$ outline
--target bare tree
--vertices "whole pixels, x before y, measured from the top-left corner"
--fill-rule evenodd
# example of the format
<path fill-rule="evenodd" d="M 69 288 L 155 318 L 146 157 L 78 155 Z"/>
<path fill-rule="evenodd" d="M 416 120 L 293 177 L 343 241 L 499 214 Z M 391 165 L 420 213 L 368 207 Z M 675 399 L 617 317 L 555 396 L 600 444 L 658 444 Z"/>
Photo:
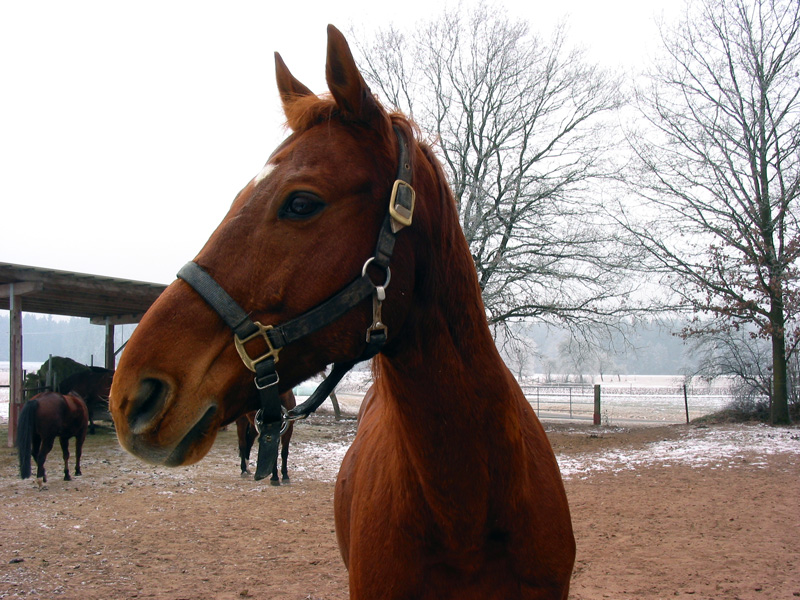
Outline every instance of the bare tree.
<path fill-rule="evenodd" d="M 376 94 L 411 116 L 431 136 L 447 170 L 460 212 L 462 226 L 472 251 L 490 323 L 499 324 L 530 316 L 580 326 L 606 321 L 626 310 L 632 286 L 624 272 L 634 258 L 617 237 L 616 225 L 597 207 L 601 199 L 596 186 L 610 174 L 609 151 L 614 143 L 614 112 L 621 104 L 616 78 L 585 62 L 582 52 L 568 50 L 562 27 L 547 41 L 531 33 L 526 22 L 508 18 L 499 7 L 480 4 L 475 9 L 446 11 L 433 20 L 419 24 L 411 34 L 388 27 L 357 48 L 362 58 L 362 70 Z"/>
<path fill-rule="evenodd" d="M 632 178 L 638 195 L 657 216 L 645 223 L 626 221 L 683 307 L 693 310 L 699 317 L 683 332 L 688 336 L 701 336 L 752 325 L 757 334 L 771 341 L 773 399 L 773 423 L 788 423 L 787 362 L 799 342 L 797 260 L 800 249 L 797 204 L 800 193 L 800 3 L 796 0 L 702 0 L 673 31 L 664 32 L 665 57 L 650 74 L 649 85 L 638 90 L 638 102 L 646 123 L 630 137 L 636 154 L 638 170 Z"/>
<path fill-rule="evenodd" d="M 768 343 L 751 331 L 726 329 L 698 337 L 693 340 L 692 352 L 698 359 L 696 374 L 704 379 L 709 380 L 725 376 L 733 377 L 738 382 L 739 396 L 772 396 L 772 385 L 771 354 Z"/>

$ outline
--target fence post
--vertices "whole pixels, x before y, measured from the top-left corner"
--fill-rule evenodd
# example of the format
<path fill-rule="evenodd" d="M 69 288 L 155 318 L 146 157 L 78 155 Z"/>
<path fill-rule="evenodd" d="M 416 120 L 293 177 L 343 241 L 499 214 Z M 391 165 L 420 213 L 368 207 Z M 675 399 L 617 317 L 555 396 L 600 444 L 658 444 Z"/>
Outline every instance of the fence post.
<path fill-rule="evenodd" d="M 688 400 L 687 387 L 685 383 L 683 385 L 683 392 L 685 404 L 685 410 L 686 422 L 688 425 L 690 421 L 689 417 Z"/>
<path fill-rule="evenodd" d="M 569 387 L 569 415 L 571 420 L 573 418 L 572 397 L 572 389 L 573 388 Z"/>
<path fill-rule="evenodd" d="M 601 391 L 600 384 L 594 384 L 594 406 L 593 421 L 593 425 L 601 425 Z"/>

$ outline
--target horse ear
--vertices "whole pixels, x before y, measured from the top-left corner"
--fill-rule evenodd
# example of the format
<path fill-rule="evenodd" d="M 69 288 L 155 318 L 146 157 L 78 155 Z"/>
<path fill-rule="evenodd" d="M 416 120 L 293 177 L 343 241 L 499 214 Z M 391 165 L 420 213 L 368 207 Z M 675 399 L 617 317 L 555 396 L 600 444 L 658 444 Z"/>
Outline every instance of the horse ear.
<path fill-rule="evenodd" d="M 289 115 L 289 108 L 298 98 L 314 94 L 312 91 L 293 76 L 286 65 L 279 53 L 275 51 L 275 60 L 277 84 L 284 110 L 288 118 Z"/>
<path fill-rule="evenodd" d="M 385 117 L 383 110 L 375 99 L 359 71 L 354 60 L 347 41 L 339 30 L 332 25 L 328 25 L 328 40 L 326 70 L 326 77 L 329 89 L 340 109 L 360 121 L 367 123 L 373 123 Z"/>

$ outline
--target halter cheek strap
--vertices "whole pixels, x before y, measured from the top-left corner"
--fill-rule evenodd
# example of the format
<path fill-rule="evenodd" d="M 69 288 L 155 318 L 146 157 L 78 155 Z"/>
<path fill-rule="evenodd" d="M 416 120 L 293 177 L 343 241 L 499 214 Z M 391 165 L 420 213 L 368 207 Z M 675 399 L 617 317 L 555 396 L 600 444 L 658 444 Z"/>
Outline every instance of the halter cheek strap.
<path fill-rule="evenodd" d="M 333 391 L 344 375 L 357 363 L 371 358 L 380 352 L 387 339 L 387 329 L 381 318 L 381 309 L 391 277 L 389 265 L 393 252 L 397 233 L 412 222 L 416 194 L 411 184 L 411 170 L 408 143 L 401 131 L 395 127 L 399 148 L 399 165 L 389 202 L 388 211 L 379 233 L 374 255 L 365 262 L 361 276 L 326 301 L 298 317 L 277 326 L 265 325 L 253 320 L 241 307 L 207 272 L 194 262 L 186 263 L 177 276 L 186 282 L 211 306 L 234 333 L 234 344 L 245 366 L 255 373 L 254 382 L 259 394 L 261 407 L 256 418 L 256 426 L 259 433 L 259 449 L 255 480 L 265 478 L 277 460 L 279 438 L 291 420 L 303 419 L 316 410 Z M 366 347 L 360 356 L 351 361 L 335 364 L 330 373 L 305 402 L 287 412 L 281 405 L 278 390 L 279 377 L 276 366 L 280 349 L 334 322 L 371 295 L 373 299 L 373 321 L 366 333 Z M 381 285 L 376 285 L 366 272 L 371 263 L 385 270 L 387 280 Z M 246 347 L 255 339 L 261 339 L 267 350 L 253 359 Z"/>

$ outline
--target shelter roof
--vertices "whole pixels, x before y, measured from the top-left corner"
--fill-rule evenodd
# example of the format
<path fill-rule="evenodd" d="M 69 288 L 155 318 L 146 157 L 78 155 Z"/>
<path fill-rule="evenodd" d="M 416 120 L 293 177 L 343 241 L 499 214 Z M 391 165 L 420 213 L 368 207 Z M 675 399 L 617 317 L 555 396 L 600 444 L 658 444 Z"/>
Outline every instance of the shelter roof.
<path fill-rule="evenodd" d="M 114 324 L 137 322 L 167 286 L 159 284 L 94 275 L 0 262 L 0 309 L 9 309 L 13 284 L 13 293 L 21 298 L 22 311 L 89 318 L 98 325 L 107 322 Z"/>

